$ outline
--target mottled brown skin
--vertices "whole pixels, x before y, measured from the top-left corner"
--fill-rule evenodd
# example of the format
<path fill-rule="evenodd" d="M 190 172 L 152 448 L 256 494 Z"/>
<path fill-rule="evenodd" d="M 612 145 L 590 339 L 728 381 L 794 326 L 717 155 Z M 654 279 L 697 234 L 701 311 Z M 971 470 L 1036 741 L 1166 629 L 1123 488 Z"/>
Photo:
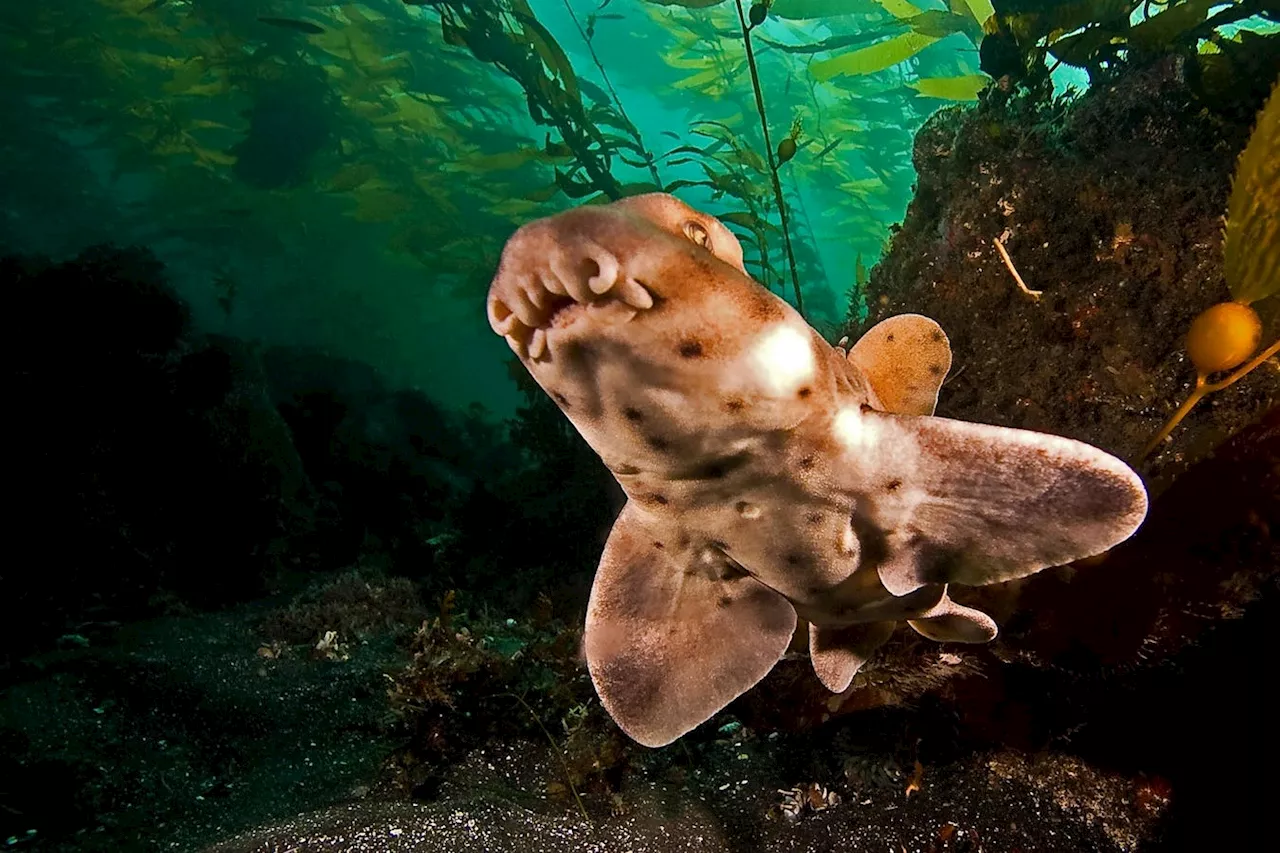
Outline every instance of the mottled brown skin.
<path fill-rule="evenodd" d="M 810 649 L 816 673 L 827 687 L 839 693 L 901 620 L 932 640 L 988 642 L 997 631 L 990 617 L 948 599 L 947 583 L 982 584 L 1011 579 L 1104 551 L 1130 535 L 1146 514 L 1146 493 L 1140 480 L 1124 463 L 1088 445 L 1058 437 L 931 417 L 939 388 L 950 365 L 950 349 L 940 328 L 928 318 L 902 314 L 871 330 L 848 354 L 827 344 L 793 309 L 744 273 L 741 246 L 723 224 L 662 193 L 574 210 L 524 226 L 508 241 L 488 297 L 489 321 L 615 475 L 628 497 L 603 553 L 588 608 L 584 650 L 601 702 L 627 734 L 645 745 L 664 746 L 699 724 L 759 681 L 785 652 L 799 615 L 810 622 Z"/>

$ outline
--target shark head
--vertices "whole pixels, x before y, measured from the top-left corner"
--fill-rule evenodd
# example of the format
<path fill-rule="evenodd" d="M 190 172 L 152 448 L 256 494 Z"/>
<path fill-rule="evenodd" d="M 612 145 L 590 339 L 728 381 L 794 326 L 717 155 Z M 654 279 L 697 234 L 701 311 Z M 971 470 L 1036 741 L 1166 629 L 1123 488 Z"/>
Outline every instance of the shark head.
<path fill-rule="evenodd" d="M 652 193 L 600 206 L 582 207 L 521 227 L 506 245 L 487 300 L 490 326 L 506 340 L 531 374 L 611 469 L 678 472 L 690 461 L 728 455 L 741 439 L 792 429 L 833 397 L 830 348 L 787 303 L 770 293 L 744 271 L 742 245 L 722 223 L 667 194 Z"/>
<path fill-rule="evenodd" d="M 632 738 L 651 747 L 671 743 L 760 681 L 785 653 L 801 616 L 809 622 L 810 655 L 818 678 L 839 693 L 900 622 L 936 641 L 980 643 L 996 636 L 993 619 L 949 599 L 949 584 L 981 585 L 1017 578 L 1105 551 L 1132 534 L 1147 512 L 1145 487 L 1128 465 L 1094 447 L 1057 436 L 933 417 L 938 392 L 952 361 L 948 339 L 935 322 L 919 315 L 892 316 L 871 329 L 847 351 L 827 344 L 790 306 L 746 275 L 741 246 L 721 222 L 661 193 L 568 211 L 521 227 L 505 248 L 486 303 L 490 323 L 614 474 L 628 498 L 605 544 L 588 605 L 584 646 L 591 677 L 604 707 Z"/>

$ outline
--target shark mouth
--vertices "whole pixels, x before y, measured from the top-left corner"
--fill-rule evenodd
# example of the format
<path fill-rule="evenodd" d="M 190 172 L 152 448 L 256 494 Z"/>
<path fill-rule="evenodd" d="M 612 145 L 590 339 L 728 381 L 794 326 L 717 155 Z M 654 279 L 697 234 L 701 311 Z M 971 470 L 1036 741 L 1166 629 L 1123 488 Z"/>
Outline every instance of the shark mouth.
<path fill-rule="evenodd" d="M 515 271 L 501 270 L 494 282 L 488 298 L 488 317 L 492 330 L 504 337 L 518 357 L 539 360 L 548 355 L 548 332 L 568 326 L 585 312 L 591 317 L 615 321 L 627 321 L 654 305 L 653 297 L 643 284 L 624 274 L 616 256 L 592 242 L 577 259 L 559 251 L 536 261 L 531 258 L 504 259 Z"/>

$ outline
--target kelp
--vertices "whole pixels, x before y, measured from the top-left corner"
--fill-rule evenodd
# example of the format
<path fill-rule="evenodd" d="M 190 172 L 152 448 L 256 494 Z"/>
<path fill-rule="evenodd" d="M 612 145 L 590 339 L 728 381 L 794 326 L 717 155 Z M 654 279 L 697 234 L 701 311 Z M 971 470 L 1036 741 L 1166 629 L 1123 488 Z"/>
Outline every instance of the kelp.
<path fill-rule="evenodd" d="M 662 187 L 662 180 L 657 168 L 655 159 L 645 146 L 638 128 L 628 115 L 622 102 L 610 79 L 608 72 L 595 50 L 593 42 L 596 23 L 601 20 L 623 20 L 622 15 L 603 13 L 611 0 L 602 0 L 600 7 L 587 16 L 585 26 L 579 19 L 568 0 L 563 0 L 566 12 L 573 21 L 608 91 L 607 93 L 585 80 L 582 85 L 595 106 L 587 114 L 598 122 L 620 128 L 628 134 L 629 138 L 609 137 L 618 147 L 619 157 L 629 165 L 646 167 L 650 173 L 654 186 Z M 641 156 L 642 164 L 628 159 L 622 152 L 628 149 Z"/>
<path fill-rule="evenodd" d="M 566 183 L 556 182 L 563 187 L 587 186 L 613 199 L 622 198 L 621 186 L 611 172 L 610 162 L 615 150 L 595 123 L 590 120 L 583 104 L 576 73 L 562 48 L 538 20 L 526 0 L 505 0 L 495 3 L 476 0 L 403 0 L 408 5 L 430 6 L 441 14 L 442 28 L 447 28 L 453 41 L 460 42 L 480 61 L 492 65 L 519 84 L 524 91 L 529 115 L 535 124 L 554 127 L 576 160 L 573 172 L 582 171 L 583 181 L 577 181 L 572 173 L 566 176 Z"/>
<path fill-rule="evenodd" d="M 1280 81 L 1277 81 L 1265 107 L 1259 114 L 1255 129 L 1238 162 L 1229 199 L 1224 232 L 1224 274 L 1233 299 L 1244 304 L 1252 303 L 1280 292 Z"/>
<path fill-rule="evenodd" d="M 235 247 L 247 261 L 260 251 L 305 259 L 319 235 L 368 238 L 438 274 L 443 292 L 474 295 L 496 260 L 502 234 L 524 221 L 569 203 L 598 202 L 656 189 L 707 191 L 747 248 L 747 264 L 769 286 L 805 287 L 816 300 L 829 276 L 817 250 L 816 228 L 871 263 L 911 189 L 910 136 L 940 101 L 973 101 L 988 81 L 965 42 L 978 46 L 986 70 L 989 56 L 1010 51 L 1014 68 L 1057 62 L 1053 49 L 1086 63 L 1125 61 L 1174 40 L 1189 52 L 1188 80 L 1205 95 L 1261 73 L 1271 36 L 1218 34 L 1217 28 L 1259 7 L 1253 0 L 1209 7 L 1201 0 L 1177 0 L 1130 25 L 1130 0 L 1075 0 L 1071 3 L 971 0 L 927 4 L 910 0 L 804 0 L 561 4 L 577 32 L 546 26 L 526 0 L 379 0 L 267 9 L 229 2 L 146 4 L 136 0 L 96 0 L 88 6 L 95 37 L 86 36 L 84 19 L 52 4 L 18 4 L 0 22 L 0 50 L 27 74 L 0 78 L 9 92 L 26 92 L 32 100 L 0 96 L 17 139 L 33 124 L 83 130 L 110 153 L 107 183 L 147 177 L 149 198 L 126 206 L 118 218 L 143 239 L 179 239 L 182 251 L 222 261 L 226 248 Z M 622 103 L 629 85 L 694 120 L 644 137 Z M 613 64 L 599 43 L 626 25 L 652 61 Z M 476 231 L 463 243 L 455 232 L 459 220 Z"/>
<path fill-rule="evenodd" d="M 788 212 L 778 174 L 779 167 L 793 156 L 796 149 L 795 140 L 799 133 L 800 125 L 796 122 L 788 139 L 780 143 L 776 154 L 770 143 L 769 125 L 751 38 L 751 31 L 765 19 L 765 15 L 755 13 L 757 9 L 767 11 L 767 4 L 754 5 L 750 24 L 744 12 L 741 0 L 735 0 L 747 60 L 750 71 L 754 94 L 766 153 L 768 157 L 768 168 L 778 209 L 785 250 L 791 275 L 797 311 L 804 314 L 803 301 L 794 251 L 788 226 Z M 790 145 L 789 151 L 785 146 L 788 141 Z"/>
<path fill-rule="evenodd" d="M 789 73 L 788 78 L 810 80 L 809 110 L 819 118 L 813 125 L 815 137 L 798 145 L 797 153 L 809 148 L 809 158 L 797 157 L 795 168 L 811 180 L 810 163 L 821 168 L 843 168 L 851 156 L 865 162 L 865 168 L 832 184 L 842 191 L 834 207 L 851 233 L 876 233 L 893 217 L 892 206 L 874 200 L 875 196 L 904 196 L 910 184 L 911 168 L 905 156 L 911 140 L 897 129 L 917 127 L 932 107 L 912 108 L 915 99 L 974 100 L 990 79 L 962 59 L 949 77 L 946 71 L 923 62 L 913 74 L 906 64 L 946 37 L 958 34 L 976 44 L 982 40 L 984 23 L 995 13 L 987 0 L 954 0 L 946 10 L 923 9 L 905 0 L 877 2 L 789 2 L 778 0 L 768 6 L 771 17 L 787 20 L 821 20 L 833 33 L 822 40 L 757 38 L 779 54 L 800 57 L 814 55 L 820 58 Z M 852 94 L 844 110 L 832 111 L 823 102 L 842 91 Z M 879 250 L 879 242 L 868 242 L 864 249 L 868 255 Z M 839 146 L 841 158 L 827 156 Z M 795 30 L 797 36 L 811 31 Z"/>
<path fill-rule="evenodd" d="M 958 77 L 934 78 L 920 78 L 908 84 L 910 88 L 914 89 L 923 96 L 954 101 L 973 101 L 990 82 L 990 78 L 985 75 L 967 75 Z"/>
<path fill-rule="evenodd" d="M 1256 16 L 1278 21 L 1276 7 L 1267 0 L 1169 0 L 1160 4 L 1146 0 L 1050 0 L 1028 4 L 1025 0 L 995 0 L 996 18 L 991 27 L 1017 47 L 1024 75 L 1035 79 L 1043 76 L 1042 68 L 1046 55 L 1053 61 L 1081 68 L 1095 81 L 1113 73 L 1118 65 L 1179 51 L 1195 58 L 1200 40 L 1219 38 L 1219 28 Z"/>
<path fill-rule="evenodd" d="M 813 64 L 809 70 L 820 81 L 839 76 L 859 76 L 871 74 L 898 65 L 915 56 L 926 48 L 950 35 L 963 34 L 976 45 L 981 41 L 984 23 L 991 18 L 993 11 L 987 0 L 952 0 L 950 10 L 923 10 L 905 0 L 877 0 L 877 4 L 889 17 L 876 27 L 861 31 L 886 37 L 850 52 L 841 53 Z M 833 49 L 841 45 L 828 39 L 826 44 Z"/>
<path fill-rule="evenodd" d="M 811 68 L 811 72 L 819 81 L 842 75 L 859 76 L 880 71 L 905 61 L 937 41 L 939 37 L 908 31 L 864 48 L 815 63 Z"/>

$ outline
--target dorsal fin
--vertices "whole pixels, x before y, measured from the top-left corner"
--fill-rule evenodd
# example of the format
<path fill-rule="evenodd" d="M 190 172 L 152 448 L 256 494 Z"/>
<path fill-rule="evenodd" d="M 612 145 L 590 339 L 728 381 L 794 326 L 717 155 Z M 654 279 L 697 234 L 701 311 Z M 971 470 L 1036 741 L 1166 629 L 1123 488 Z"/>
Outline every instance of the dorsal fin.
<path fill-rule="evenodd" d="M 847 357 L 867 378 L 885 410 L 895 414 L 932 415 L 936 407 L 939 389 L 951 365 L 952 357 L 947 336 L 935 321 L 919 314 L 904 314 L 891 317 L 875 325 L 852 346 Z"/>

